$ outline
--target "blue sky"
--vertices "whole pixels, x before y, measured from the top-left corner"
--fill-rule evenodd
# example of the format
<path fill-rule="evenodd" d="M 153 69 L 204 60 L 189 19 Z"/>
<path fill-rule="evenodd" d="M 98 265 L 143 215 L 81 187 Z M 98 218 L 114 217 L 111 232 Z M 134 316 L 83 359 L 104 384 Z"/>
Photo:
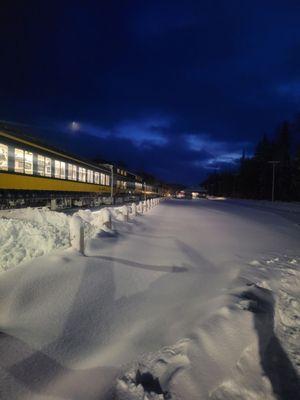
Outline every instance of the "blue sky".
<path fill-rule="evenodd" d="M 263 133 L 272 134 L 279 123 L 299 112 L 300 90 L 300 2 L 292 0 L 241 1 L 235 0 L 226 1 L 176 0 L 85 2 L 75 0 L 71 2 L 44 2 L 32 1 L 26 8 L 19 3 L 7 2 L 1 5 L 0 47 L 2 58 L 0 69 L 0 118 L 49 128 L 47 140 L 88 157 L 100 157 L 115 161 L 122 161 L 131 169 L 144 169 L 166 180 L 193 184 L 199 182 L 212 170 L 234 167 L 244 148 L 249 155 Z M 72 128 L 72 121 L 76 122 L 76 129 Z"/>

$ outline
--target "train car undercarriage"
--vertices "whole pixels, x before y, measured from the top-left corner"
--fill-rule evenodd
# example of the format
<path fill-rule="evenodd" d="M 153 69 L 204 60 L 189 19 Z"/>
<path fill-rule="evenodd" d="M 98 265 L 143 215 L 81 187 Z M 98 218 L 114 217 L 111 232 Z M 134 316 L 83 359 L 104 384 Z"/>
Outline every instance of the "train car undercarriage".
<path fill-rule="evenodd" d="M 48 207 L 54 210 L 64 209 L 78 207 L 97 207 L 102 205 L 121 204 L 128 202 L 135 202 L 145 199 L 141 194 L 122 194 L 114 195 L 113 200 L 109 193 L 74 192 L 66 191 L 66 192 L 22 190 L 0 190 L 0 209 L 4 209 L 28 207 Z"/>

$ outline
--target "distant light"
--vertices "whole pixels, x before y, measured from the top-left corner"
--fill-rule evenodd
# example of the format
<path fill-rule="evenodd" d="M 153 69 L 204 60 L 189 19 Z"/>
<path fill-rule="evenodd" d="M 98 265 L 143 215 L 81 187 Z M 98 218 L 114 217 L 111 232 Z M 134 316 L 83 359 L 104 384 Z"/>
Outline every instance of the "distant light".
<path fill-rule="evenodd" d="M 80 124 L 78 122 L 74 121 L 72 121 L 70 125 L 70 128 L 72 131 L 76 131 L 80 129 Z"/>

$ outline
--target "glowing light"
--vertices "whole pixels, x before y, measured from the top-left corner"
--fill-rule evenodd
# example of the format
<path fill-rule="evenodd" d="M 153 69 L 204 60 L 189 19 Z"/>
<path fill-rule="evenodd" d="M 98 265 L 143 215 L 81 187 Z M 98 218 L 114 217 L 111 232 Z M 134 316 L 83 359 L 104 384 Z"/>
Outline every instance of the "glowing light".
<path fill-rule="evenodd" d="M 80 128 L 80 124 L 78 122 L 74 121 L 72 121 L 70 125 L 70 129 L 73 131 L 78 131 Z"/>

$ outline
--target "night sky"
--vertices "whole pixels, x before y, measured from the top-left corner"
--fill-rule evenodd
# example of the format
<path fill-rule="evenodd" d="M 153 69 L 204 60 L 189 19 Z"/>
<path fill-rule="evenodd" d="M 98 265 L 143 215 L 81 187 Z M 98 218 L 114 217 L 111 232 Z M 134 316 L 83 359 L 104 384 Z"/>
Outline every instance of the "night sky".
<path fill-rule="evenodd" d="M 58 1 L 11 1 L 1 1 L 0 46 L 0 120 L 14 121 L 48 129 L 47 140 L 86 157 L 100 157 L 115 161 L 122 161 L 131 169 L 144 169 L 167 181 L 192 184 L 200 182 L 209 173 L 218 168 L 229 167 L 240 157 L 244 148 L 250 155 L 255 143 L 263 133 L 273 133 L 278 123 L 300 111 L 300 0 L 221 0 L 182 0 Z"/>

